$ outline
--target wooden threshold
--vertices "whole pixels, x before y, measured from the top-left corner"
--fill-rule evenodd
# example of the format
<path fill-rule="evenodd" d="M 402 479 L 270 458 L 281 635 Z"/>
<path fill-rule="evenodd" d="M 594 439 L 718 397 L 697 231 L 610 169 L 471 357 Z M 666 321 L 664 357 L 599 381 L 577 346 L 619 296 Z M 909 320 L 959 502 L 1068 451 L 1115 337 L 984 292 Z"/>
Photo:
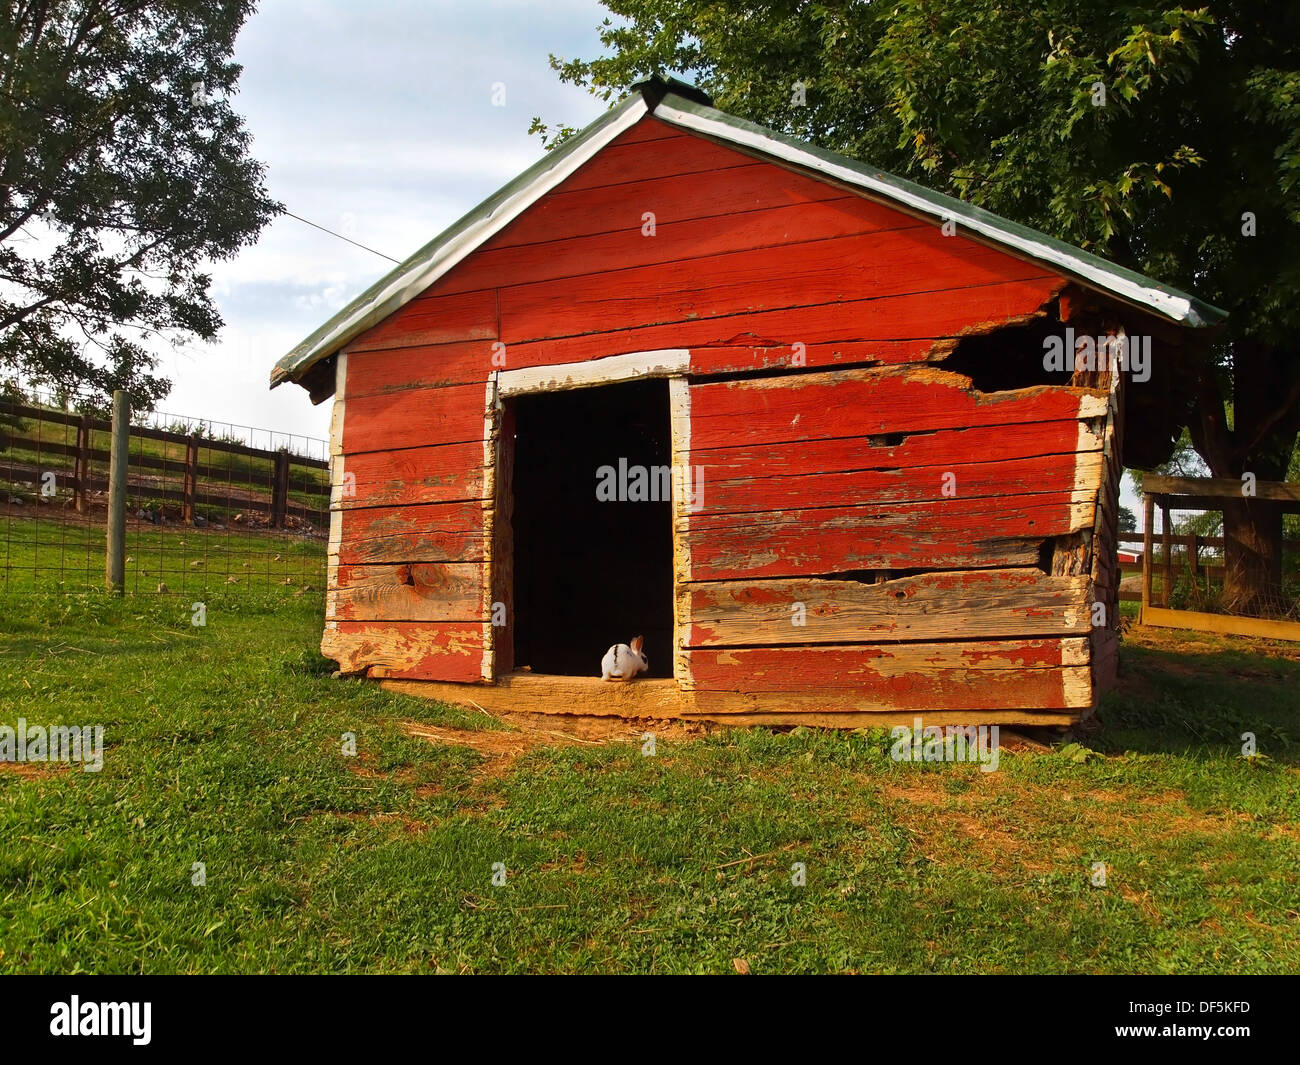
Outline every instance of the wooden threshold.
<path fill-rule="evenodd" d="M 865 705 L 855 709 L 852 692 L 745 693 L 733 692 L 683 691 L 672 678 L 642 678 L 629 682 L 606 682 L 598 678 L 516 672 L 502 675 L 494 684 L 479 684 L 393 679 L 379 681 L 383 689 L 487 711 L 696 720 L 736 725 L 800 725 L 841 728 L 911 727 L 918 716 L 928 725 L 1067 725 L 1079 721 L 1088 710 L 1011 710 L 881 711 Z"/>

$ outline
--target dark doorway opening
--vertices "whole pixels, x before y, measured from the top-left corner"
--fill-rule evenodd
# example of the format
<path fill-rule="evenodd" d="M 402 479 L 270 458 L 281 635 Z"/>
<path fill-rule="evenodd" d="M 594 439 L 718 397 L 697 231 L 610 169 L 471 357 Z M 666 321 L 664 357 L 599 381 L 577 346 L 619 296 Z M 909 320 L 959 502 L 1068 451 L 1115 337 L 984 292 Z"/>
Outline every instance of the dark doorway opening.
<path fill-rule="evenodd" d="M 519 397 L 513 401 L 515 421 L 512 530 L 514 550 L 514 663 L 535 673 L 599 676 L 601 657 L 610 646 L 643 634 L 650 667 L 646 676 L 671 677 L 673 656 L 673 562 L 670 476 L 671 444 L 667 380 L 656 379 Z"/>

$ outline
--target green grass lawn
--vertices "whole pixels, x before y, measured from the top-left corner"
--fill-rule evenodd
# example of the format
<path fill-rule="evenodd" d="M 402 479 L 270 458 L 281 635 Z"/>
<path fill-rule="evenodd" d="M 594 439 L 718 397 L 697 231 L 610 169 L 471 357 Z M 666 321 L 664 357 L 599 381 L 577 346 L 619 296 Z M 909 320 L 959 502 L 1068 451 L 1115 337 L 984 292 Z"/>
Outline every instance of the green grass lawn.
<path fill-rule="evenodd" d="M 0 724 L 103 724 L 107 746 L 103 770 L 0 767 L 0 972 L 451 971 L 733 972 L 739 958 L 754 972 L 1293 972 L 1300 969 L 1300 802 L 1297 649 L 1136 631 L 1126 640 L 1124 688 L 1107 702 L 1100 727 L 1053 751 L 1003 750 L 999 770 L 891 762 L 887 733 L 663 730 L 651 758 L 635 743 L 543 745 L 484 716 L 331 678 L 318 652 L 321 601 L 272 592 L 212 595 L 205 628 L 191 626 L 189 605 L 168 597 L 17 595 L 0 600 Z M 1240 733 L 1255 732 L 1262 757 L 1242 759 Z M 1089 884 L 1093 862 L 1106 863 L 1105 887 Z M 357 757 L 342 755 L 345 732 L 356 733 Z M 794 862 L 806 867 L 806 884 L 791 883 Z M 192 884 L 196 861 L 206 866 L 206 885 Z M 505 886 L 493 886 L 494 862 L 506 869 Z M 440 742 L 411 735 L 413 721 Z"/>

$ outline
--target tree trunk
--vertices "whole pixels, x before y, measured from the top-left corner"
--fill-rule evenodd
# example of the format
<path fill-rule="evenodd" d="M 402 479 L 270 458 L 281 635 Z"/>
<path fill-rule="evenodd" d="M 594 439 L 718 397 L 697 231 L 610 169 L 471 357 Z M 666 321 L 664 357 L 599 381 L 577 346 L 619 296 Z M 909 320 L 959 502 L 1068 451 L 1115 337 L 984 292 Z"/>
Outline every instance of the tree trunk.
<path fill-rule="evenodd" d="M 1283 512 L 1277 503 L 1250 499 L 1223 504 L 1223 523 L 1225 549 L 1224 606 L 1232 612 L 1261 616 L 1273 613 L 1284 614 L 1289 607 L 1282 590 L 1282 564 Z"/>
<path fill-rule="evenodd" d="M 1231 343 L 1232 394 L 1235 398 L 1235 417 L 1229 419 L 1212 361 L 1203 359 L 1193 364 L 1195 412 L 1188 425 L 1193 443 L 1215 477 L 1238 481 L 1247 471 L 1260 481 L 1284 481 L 1300 428 L 1300 360 L 1294 357 L 1298 344 L 1269 345 L 1255 339 L 1238 337 Z M 1222 504 L 1225 549 L 1224 608 L 1233 612 L 1257 615 L 1286 612 L 1289 606 L 1282 593 L 1283 514 L 1277 503 L 1246 497 Z"/>

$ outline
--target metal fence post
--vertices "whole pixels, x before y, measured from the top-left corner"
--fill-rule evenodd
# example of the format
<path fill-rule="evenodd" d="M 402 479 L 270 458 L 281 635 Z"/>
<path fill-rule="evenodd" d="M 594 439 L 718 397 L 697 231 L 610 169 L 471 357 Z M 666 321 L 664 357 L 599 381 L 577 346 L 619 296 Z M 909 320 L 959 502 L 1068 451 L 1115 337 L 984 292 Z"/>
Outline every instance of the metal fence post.
<path fill-rule="evenodd" d="M 107 527 L 107 547 L 105 569 L 105 585 L 108 592 L 122 595 L 125 587 L 125 533 L 130 411 L 127 392 L 116 389 L 113 394 Z"/>

